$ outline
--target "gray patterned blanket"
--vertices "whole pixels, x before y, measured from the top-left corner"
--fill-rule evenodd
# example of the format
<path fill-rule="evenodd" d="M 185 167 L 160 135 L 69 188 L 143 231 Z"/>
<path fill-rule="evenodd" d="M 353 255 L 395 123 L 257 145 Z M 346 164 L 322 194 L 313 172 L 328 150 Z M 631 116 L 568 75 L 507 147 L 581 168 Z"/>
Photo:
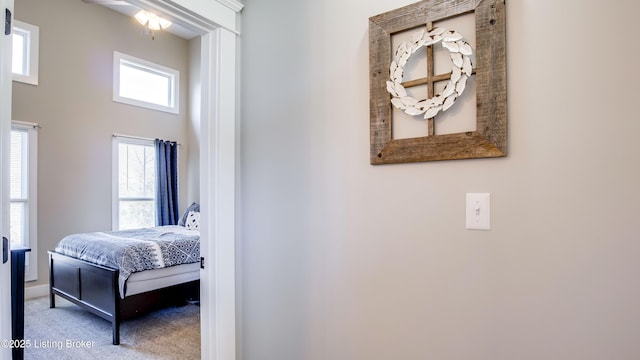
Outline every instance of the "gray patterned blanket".
<path fill-rule="evenodd" d="M 141 271 L 161 268 L 200 261 L 200 254 L 199 232 L 194 231 L 192 235 L 172 231 L 172 226 L 117 231 L 85 233 L 69 235 L 62 239 L 55 248 L 56 252 L 93 263 L 113 268 L 119 269 L 120 294 L 124 294 L 124 285 L 127 279 L 132 273 Z"/>

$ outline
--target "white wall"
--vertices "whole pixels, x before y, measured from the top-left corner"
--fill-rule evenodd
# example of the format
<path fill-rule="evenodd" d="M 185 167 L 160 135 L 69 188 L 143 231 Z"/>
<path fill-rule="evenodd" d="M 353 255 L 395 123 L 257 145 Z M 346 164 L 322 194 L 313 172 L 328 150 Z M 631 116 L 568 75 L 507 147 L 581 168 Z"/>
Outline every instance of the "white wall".
<path fill-rule="evenodd" d="M 509 153 L 508 158 L 380 166 L 369 166 L 368 18 L 413 2 L 385 0 L 364 1 L 344 0 L 247 0 L 243 14 L 241 282 L 240 352 L 244 360 L 506 359 L 637 359 L 640 355 L 637 331 L 640 322 L 639 233 L 636 225 L 640 200 L 640 122 L 637 115 L 637 64 L 640 3 L 628 1 L 605 2 L 520 0 L 507 2 Z M 492 196 L 492 231 L 465 231 L 465 192 L 490 192 Z"/>

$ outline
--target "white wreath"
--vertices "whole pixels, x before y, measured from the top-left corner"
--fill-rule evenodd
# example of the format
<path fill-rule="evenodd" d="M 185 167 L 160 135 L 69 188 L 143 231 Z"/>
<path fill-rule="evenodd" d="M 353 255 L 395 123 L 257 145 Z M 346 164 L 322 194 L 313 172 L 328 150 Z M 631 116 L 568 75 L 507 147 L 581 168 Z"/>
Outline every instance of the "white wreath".
<path fill-rule="evenodd" d="M 390 66 L 390 81 L 386 82 L 387 90 L 392 96 L 391 103 L 399 109 L 412 116 L 424 114 L 424 119 L 433 118 L 438 112 L 448 110 L 463 92 L 468 78 L 472 73 L 472 65 L 470 55 L 472 55 L 472 48 L 466 41 L 462 40 L 463 36 L 454 30 L 448 31 L 441 28 L 435 28 L 428 32 L 423 29 L 413 34 L 411 43 L 404 42 L 397 47 L 395 59 Z M 451 78 L 445 86 L 444 90 L 433 97 L 423 100 L 418 100 L 408 95 L 402 83 L 404 68 L 410 56 L 422 47 L 435 44 L 441 41 L 444 48 L 449 50 L 452 62 Z"/>

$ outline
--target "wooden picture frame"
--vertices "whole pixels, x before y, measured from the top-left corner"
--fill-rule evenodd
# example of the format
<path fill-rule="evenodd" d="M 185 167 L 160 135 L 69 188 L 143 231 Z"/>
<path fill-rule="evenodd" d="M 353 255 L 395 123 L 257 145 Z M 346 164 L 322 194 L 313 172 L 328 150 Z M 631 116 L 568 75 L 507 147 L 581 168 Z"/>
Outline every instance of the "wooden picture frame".
<path fill-rule="evenodd" d="M 385 13 L 369 18 L 370 91 L 370 161 L 372 165 L 382 164 L 480 158 L 503 157 L 507 155 L 507 103 L 506 80 L 506 27 L 505 0 L 425 0 Z M 475 79 L 476 89 L 476 130 L 458 133 L 437 135 L 431 134 L 423 137 L 400 139 L 392 139 L 392 113 L 391 96 L 386 88 L 393 51 L 391 47 L 391 36 L 396 33 L 469 13 L 475 13 L 476 43 Z"/>

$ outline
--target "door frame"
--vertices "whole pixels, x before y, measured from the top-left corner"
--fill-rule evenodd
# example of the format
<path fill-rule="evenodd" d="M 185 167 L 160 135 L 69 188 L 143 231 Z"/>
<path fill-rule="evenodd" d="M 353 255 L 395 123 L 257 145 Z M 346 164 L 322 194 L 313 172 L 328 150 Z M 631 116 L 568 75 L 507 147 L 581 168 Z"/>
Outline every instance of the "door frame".
<path fill-rule="evenodd" d="M 201 255 L 204 259 L 204 269 L 200 271 L 201 279 L 200 297 L 201 303 L 201 358 L 217 360 L 236 360 L 236 287 L 235 266 L 236 210 L 236 164 L 239 157 L 236 153 L 239 133 L 237 129 L 238 120 L 239 95 L 237 91 L 239 26 L 240 15 L 243 5 L 235 0 L 127 0 L 132 4 L 153 11 L 197 30 L 201 33 L 201 51 L 200 158 L 200 194 L 202 225 L 200 229 L 201 237 Z"/>
<path fill-rule="evenodd" d="M 10 229 L 9 220 L 9 165 L 11 118 L 12 84 L 12 72 L 11 65 L 12 55 L 11 36 L 6 36 L 4 31 L 3 25 L 0 37 L 0 95 L 0 140 L 0 235 L 9 238 Z M 0 341 L 11 339 L 11 296 L 0 296 Z M 10 255 L 8 261 L 3 264 L 0 255 L 0 294 L 11 294 L 11 278 Z M 0 0 L 0 10 L 4 25 L 5 20 L 5 9 L 9 9 L 13 18 L 14 10 L 14 0 Z M 0 360 L 9 360 L 13 356 L 9 346 L 0 346 Z"/>

